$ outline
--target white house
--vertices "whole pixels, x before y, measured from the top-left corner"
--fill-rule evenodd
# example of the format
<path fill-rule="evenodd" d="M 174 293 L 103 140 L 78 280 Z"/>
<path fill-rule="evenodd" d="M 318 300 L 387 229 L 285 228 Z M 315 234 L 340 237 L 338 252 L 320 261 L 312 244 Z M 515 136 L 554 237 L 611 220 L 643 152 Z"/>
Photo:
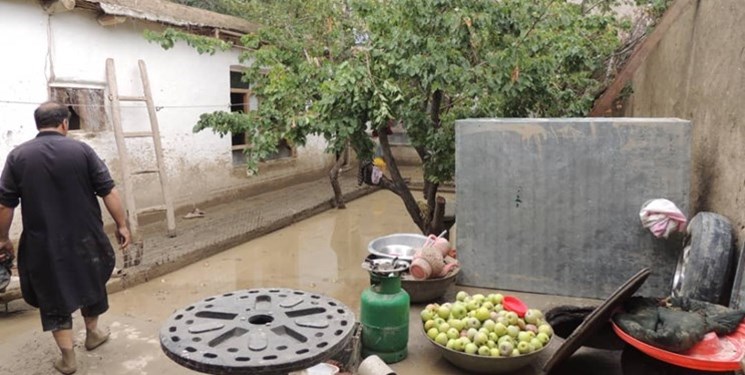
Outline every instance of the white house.
<path fill-rule="evenodd" d="M 239 81 L 239 49 L 202 56 L 183 42 L 168 51 L 142 37 L 146 29 L 157 30 L 174 27 L 194 33 L 232 39 L 256 29 L 256 25 L 241 19 L 158 0 L 0 0 L 0 156 L 0 169 L 9 151 L 17 145 L 34 137 L 36 133 L 32 112 L 38 104 L 52 98 L 65 102 L 75 111 L 70 136 L 90 144 L 106 162 L 116 180 L 121 181 L 121 167 L 114 136 L 105 67 L 107 58 L 114 58 L 120 95 L 144 95 L 137 64 L 140 59 L 146 63 L 161 133 L 166 169 L 170 183 L 169 190 L 177 207 L 190 207 L 229 196 L 234 198 L 257 189 L 271 189 L 284 184 L 318 177 L 330 168 L 334 158 L 324 153 L 325 144 L 322 139 L 311 139 L 305 147 L 297 149 L 287 148 L 278 154 L 276 159 L 263 163 L 257 176 L 248 176 L 240 156 L 244 141 L 240 136 L 222 138 L 208 130 L 194 134 L 192 129 L 201 113 L 236 108 L 236 104 L 254 108 L 258 103 Z M 155 174 L 136 177 L 133 186 L 138 207 L 161 203 L 159 184 Z M 131 168 L 153 168 L 155 164 L 152 139 L 127 139 Z M 125 131 L 149 131 L 148 111 L 141 103 L 122 103 L 121 118 Z M 19 219 L 13 231 L 17 235 Z"/>

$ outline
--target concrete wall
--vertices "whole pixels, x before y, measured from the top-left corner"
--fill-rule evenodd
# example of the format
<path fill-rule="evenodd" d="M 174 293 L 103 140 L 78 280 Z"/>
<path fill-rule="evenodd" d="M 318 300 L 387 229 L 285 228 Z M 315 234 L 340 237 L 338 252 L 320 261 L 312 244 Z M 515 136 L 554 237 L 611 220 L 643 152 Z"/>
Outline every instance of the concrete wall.
<path fill-rule="evenodd" d="M 650 267 L 653 272 L 640 291 L 648 296 L 664 296 L 670 292 L 673 273 L 680 250 L 680 239 L 660 240 L 654 238 L 640 223 L 639 210 L 648 199 L 669 198 L 686 213 L 689 194 L 690 154 L 690 122 L 673 119 L 484 119 L 456 121 L 456 186 L 458 228 L 457 247 L 462 269 L 459 282 L 464 285 L 580 297 L 605 298 L 643 267 Z"/>
<path fill-rule="evenodd" d="M 15 146 L 35 136 L 36 132 L 32 113 L 36 106 L 48 98 L 48 83 L 84 83 L 94 86 L 105 83 L 105 60 L 114 57 L 120 95 L 142 95 L 142 89 L 137 63 L 139 58 L 146 62 L 156 106 L 162 107 L 158 112 L 167 171 L 171 184 L 170 188 L 177 206 L 190 206 L 229 195 L 233 196 L 259 184 L 266 185 L 316 176 L 328 169 L 333 159 L 324 153 L 325 143 L 321 138 L 311 138 L 306 147 L 298 149 L 296 158 L 265 165 L 258 176 L 248 177 L 243 167 L 233 167 L 230 137 L 221 138 L 210 131 L 193 134 L 192 128 L 202 113 L 229 109 L 230 97 L 229 73 L 231 65 L 238 64 L 238 49 L 212 55 L 201 55 L 182 43 L 167 51 L 145 40 L 142 32 L 147 28 L 161 28 L 156 24 L 131 20 L 111 28 L 100 26 L 92 13 L 78 10 L 50 15 L 44 13 L 36 1 L 2 0 L 0 4 L 0 47 L 3 57 L 0 63 L 0 111 L 3 117 L 0 126 L 0 166 L 4 164 L 7 153 Z M 110 119 L 101 132 L 74 131 L 69 135 L 90 144 L 106 162 L 117 180 L 121 180 L 119 163 Z M 157 178 L 151 176 L 136 179 L 136 198 L 139 207 L 160 203 Z M 155 166 L 151 140 L 127 140 L 133 166 Z M 130 131 L 146 130 L 149 126 L 146 108 L 137 104 L 122 103 L 139 106 L 122 109 L 123 128 Z M 18 234 L 18 225 L 12 231 Z"/>
<path fill-rule="evenodd" d="M 745 203 L 745 107 L 745 25 L 745 3 L 741 0 L 678 0 L 694 2 L 671 28 L 635 75 L 633 81 L 633 94 L 627 106 L 627 115 L 643 117 L 676 117 L 690 119 L 693 124 L 693 168 L 691 187 L 691 214 L 700 211 L 714 211 L 731 219 L 738 238 L 742 240 L 745 233 L 745 212 L 742 208 Z"/>

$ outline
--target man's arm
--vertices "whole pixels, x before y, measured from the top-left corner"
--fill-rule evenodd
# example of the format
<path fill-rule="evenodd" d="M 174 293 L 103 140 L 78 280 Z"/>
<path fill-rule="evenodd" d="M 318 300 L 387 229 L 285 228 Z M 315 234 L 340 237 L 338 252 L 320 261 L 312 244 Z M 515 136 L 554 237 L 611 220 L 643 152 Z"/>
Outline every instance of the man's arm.
<path fill-rule="evenodd" d="M 126 249 L 130 243 L 130 234 L 126 222 L 126 217 L 124 209 L 122 205 L 119 193 L 117 189 L 113 188 L 103 199 L 105 205 L 108 211 L 114 220 L 117 228 L 115 234 L 120 245 L 121 249 Z"/>
<path fill-rule="evenodd" d="M 9 237 L 9 231 L 12 223 L 14 212 L 14 208 L 7 207 L 1 204 L 0 205 L 0 262 L 4 261 L 8 258 L 14 256 L 14 251 L 12 242 Z"/>

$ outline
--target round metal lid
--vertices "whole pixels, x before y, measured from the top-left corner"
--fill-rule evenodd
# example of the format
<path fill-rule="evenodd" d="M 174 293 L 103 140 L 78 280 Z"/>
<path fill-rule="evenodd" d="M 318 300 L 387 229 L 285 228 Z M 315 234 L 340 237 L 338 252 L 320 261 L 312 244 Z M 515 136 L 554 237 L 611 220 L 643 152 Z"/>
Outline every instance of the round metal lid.
<path fill-rule="evenodd" d="M 211 374 L 281 374 L 304 369 L 326 360 L 344 348 L 351 336 L 355 322 L 355 315 L 341 302 L 318 294 L 288 289 L 252 289 L 241 290 L 207 298 L 175 312 L 163 325 L 160 331 L 161 347 L 167 356 L 184 367 Z"/>
<path fill-rule="evenodd" d="M 651 273 L 650 268 L 644 268 L 628 280 L 591 313 L 585 319 L 581 325 L 576 328 L 563 344 L 552 356 L 546 363 L 543 368 L 544 374 L 550 374 L 553 369 L 577 351 L 588 338 L 592 337 L 595 333 L 603 324 L 607 323 L 613 314 L 620 305 L 634 294 L 643 284 Z"/>

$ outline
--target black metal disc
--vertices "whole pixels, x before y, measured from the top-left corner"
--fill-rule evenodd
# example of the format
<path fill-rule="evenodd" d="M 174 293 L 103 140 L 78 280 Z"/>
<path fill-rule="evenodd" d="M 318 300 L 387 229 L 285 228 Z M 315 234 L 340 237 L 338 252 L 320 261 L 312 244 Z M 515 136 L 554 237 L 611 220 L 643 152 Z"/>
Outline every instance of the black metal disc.
<path fill-rule="evenodd" d="M 574 331 L 546 363 L 543 368 L 543 373 L 548 374 L 562 362 L 568 358 L 582 346 L 587 339 L 591 337 L 604 325 L 608 322 L 615 311 L 620 305 L 634 294 L 644 283 L 651 273 L 650 269 L 644 268 L 629 279 L 591 313 L 585 319 Z"/>
<path fill-rule="evenodd" d="M 356 317 L 347 307 L 338 301 L 318 294 L 288 289 L 252 289 L 241 290 L 207 298 L 175 312 L 163 325 L 160 332 L 161 347 L 167 356 L 184 367 L 211 374 L 282 374 L 307 368 L 330 358 L 344 347 L 351 336 Z"/>

